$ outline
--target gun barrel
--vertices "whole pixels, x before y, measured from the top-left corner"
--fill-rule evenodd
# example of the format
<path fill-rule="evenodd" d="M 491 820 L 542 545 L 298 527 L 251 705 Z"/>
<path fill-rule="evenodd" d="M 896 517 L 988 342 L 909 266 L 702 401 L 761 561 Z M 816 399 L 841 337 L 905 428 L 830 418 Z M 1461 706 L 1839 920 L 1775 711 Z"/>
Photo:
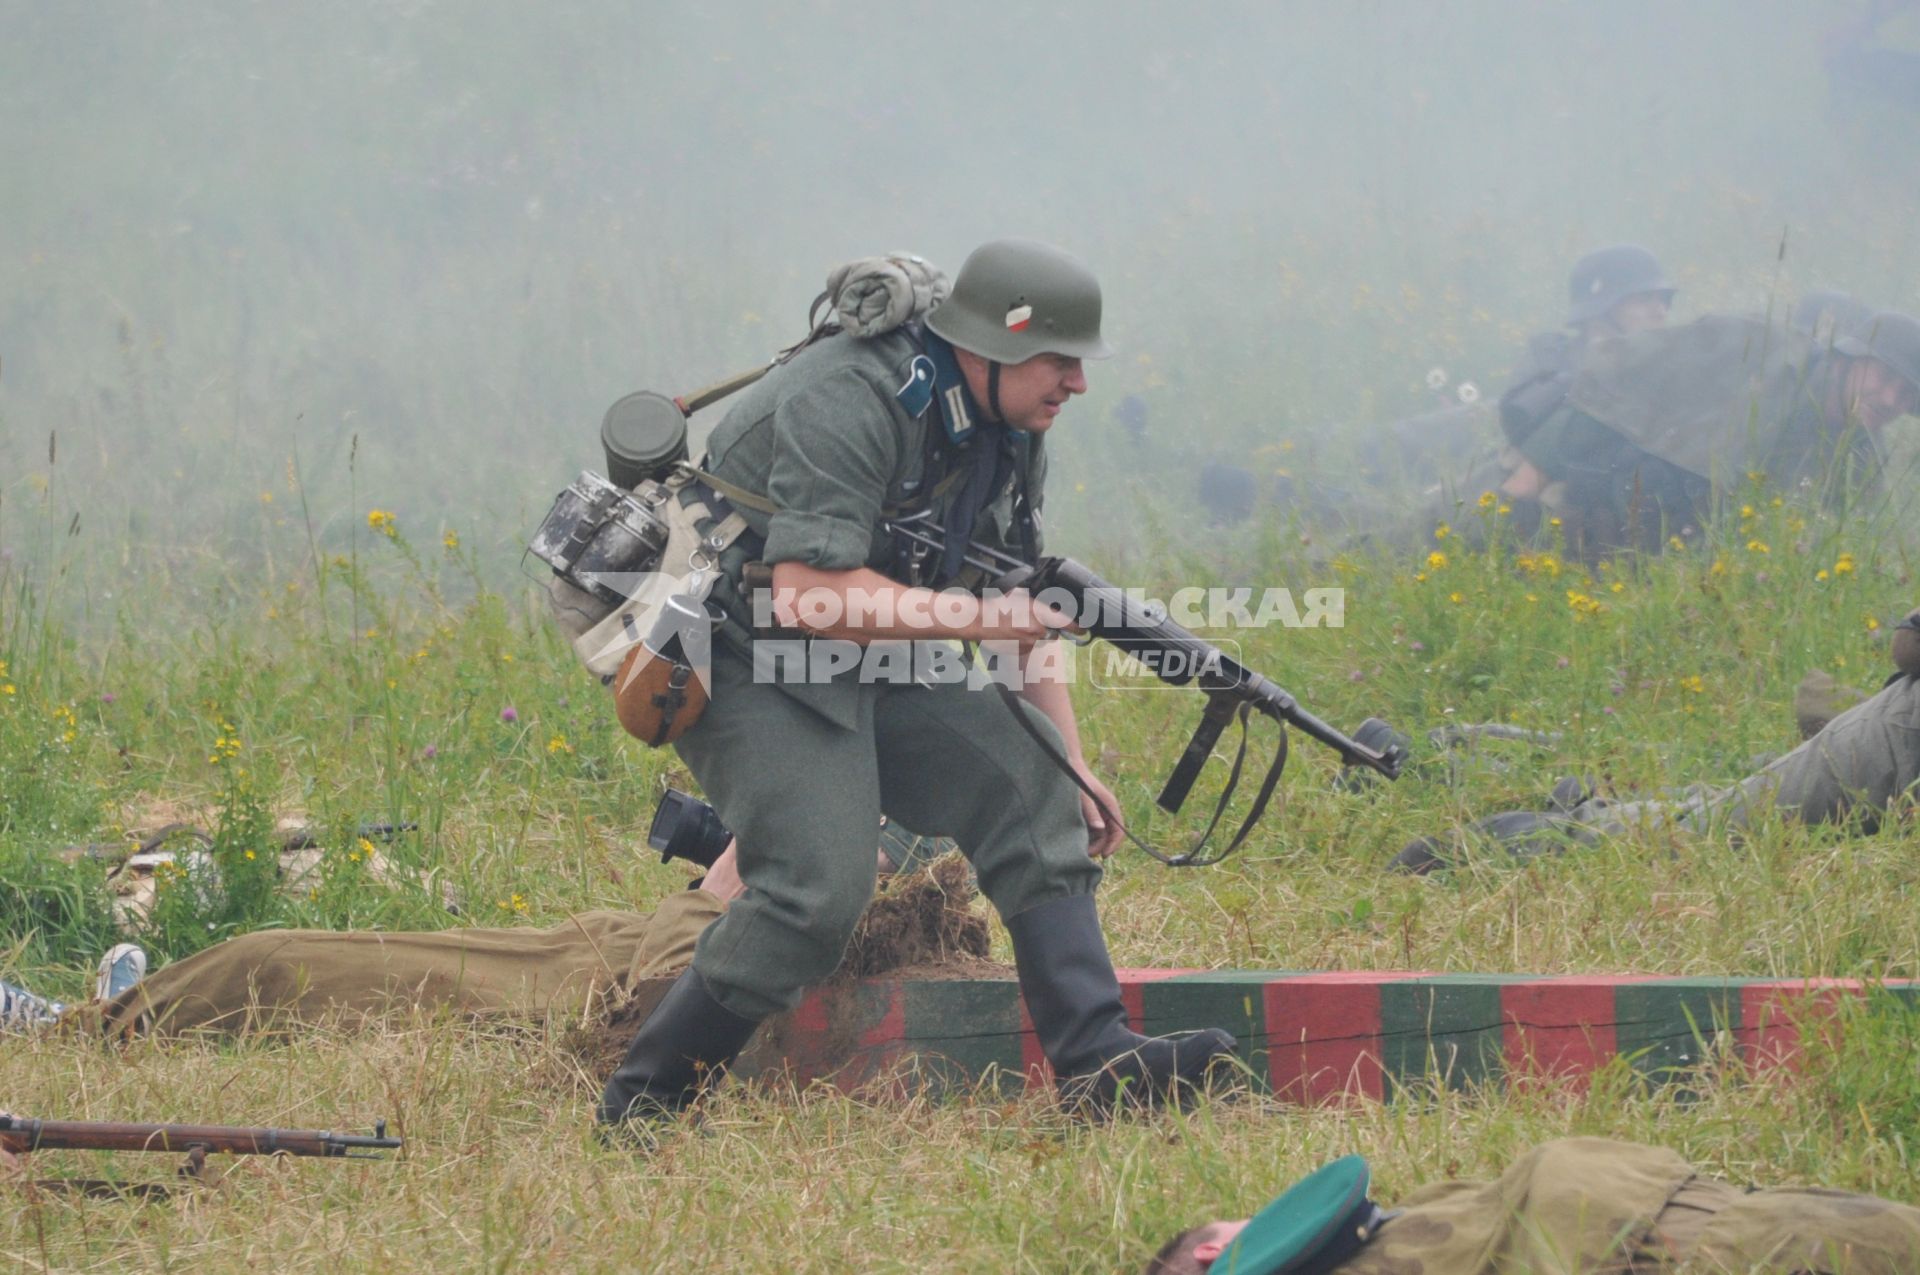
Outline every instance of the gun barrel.
<path fill-rule="evenodd" d="M 287 1154 L 299 1156 L 340 1157 L 355 1149 L 397 1149 L 403 1145 L 403 1139 L 315 1130 L 209 1125 L 128 1123 L 46 1120 L 0 1115 L 0 1147 L 16 1153 L 55 1149 L 83 1149 L 151 1152 L 184 1152 L 196 1146 L 210 1151 L 237 1154 Z"/>

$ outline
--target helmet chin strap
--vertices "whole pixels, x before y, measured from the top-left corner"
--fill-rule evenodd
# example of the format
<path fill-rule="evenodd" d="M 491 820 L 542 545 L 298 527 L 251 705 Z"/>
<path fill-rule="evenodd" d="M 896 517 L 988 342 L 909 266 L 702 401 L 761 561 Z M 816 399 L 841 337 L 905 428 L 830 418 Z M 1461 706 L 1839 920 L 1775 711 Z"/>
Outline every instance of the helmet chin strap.
<path fill-rule="evenodd" d="M 994 423 L 1003 423 L 1005 418 L 999 400 L 999 386 L 1002 364 L 996 360 L 988 361 L 987 380 L 987 408 Z"/>

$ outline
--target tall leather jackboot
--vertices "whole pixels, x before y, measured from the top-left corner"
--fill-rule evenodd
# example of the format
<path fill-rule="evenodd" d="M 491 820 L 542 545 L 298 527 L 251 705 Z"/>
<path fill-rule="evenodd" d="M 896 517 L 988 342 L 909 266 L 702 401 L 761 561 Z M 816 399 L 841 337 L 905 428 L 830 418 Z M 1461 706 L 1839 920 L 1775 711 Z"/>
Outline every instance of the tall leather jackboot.
<path fill-rule="evenodd" d="M 715 999 L 696 970 L 690 967 L 682 973 L 638 1030 L 622 1063 L 606 1083 L 596 1118 L 602 1127 L 621 1127 L 626 1120 L 659 1125 L 689 1107 L 704 1086 L 717 1078 L 745 1048 L 760 1022 L 730 1012 Z"/>
<path fill-rule="evenodd" d="M 1234 1057 L 1235 1037 L 1214 1027 L 1170 1037 L 1144 1037 L 1128 1028 L 1124 1004 L 1091 894 L 1058 898 L 1004 920 L 1014 946 L 1019 981 L 1039 1043 L 1054 1070 L 1062 1097 L 1069 1105 L 1103 1115 L 1120 1106 L 1178 1105 L 1204 1085 L 1211 1067 Z"/>

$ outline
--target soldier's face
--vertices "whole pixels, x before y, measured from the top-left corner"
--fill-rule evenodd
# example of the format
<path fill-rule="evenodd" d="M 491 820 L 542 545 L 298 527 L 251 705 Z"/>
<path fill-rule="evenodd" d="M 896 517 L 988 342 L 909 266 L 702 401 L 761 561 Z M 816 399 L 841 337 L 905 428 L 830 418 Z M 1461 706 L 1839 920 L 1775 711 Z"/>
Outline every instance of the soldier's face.
<path fill-rule="evenodd" d="M 1191 1255 L 1202 1270 L 1210 1269 L 1212 1265 L 1247 1225 L 1247 1218 L 1234 1221 L 1213 1222 L 1194 1238 Z"/>
<path fill-rule="evenodd" d="M 1606 318 L 1619 333 L 1623 335 L 1665 326 L 1670 310 L 1670 299 L 1662 292 L 1650 292 L 1631 295 L 1609 309 Z"/>
<path fill-rule="evenodd" d="M 1001 418 L 1011 427 L 1033 433 L 1045 433 L 1068 400 L 1088 390 L 1081 359 L 1046 353 L 1017 364 L 1002 365 L 997 392 Z M 987 391 L 987 362 L 967 351 L 958 351 L 962 369 L 976 402 L 991 406 Z"/>
<path fill-rule="evenodd" d="M 1844 381 L 1844 402 L 1848 417 L 1866 431 L 1876 431 L 1899 416 L 1920 411 L 1920 392 L 1885 363 L 1871 356 L 1852 359 Z"/>

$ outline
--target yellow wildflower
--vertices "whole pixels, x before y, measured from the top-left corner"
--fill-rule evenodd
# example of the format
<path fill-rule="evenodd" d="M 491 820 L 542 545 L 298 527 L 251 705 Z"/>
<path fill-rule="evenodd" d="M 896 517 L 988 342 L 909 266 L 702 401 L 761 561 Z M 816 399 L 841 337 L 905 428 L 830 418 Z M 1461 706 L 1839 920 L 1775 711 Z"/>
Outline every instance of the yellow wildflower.
<path fill-rule="evenodd" d="M 1709 574 L 1716 576 L 1724 574 L 1726 570 L 1724 562 L 1716 558 L 1709 568 Z"/>
<path fill-rule="evenodd" d="M 1427 557 L 1427 566 L 1431 569 L 1437 570 L 1447 567 L 1448 559 L 1443 552 L 1437 550 L 1429 553 Z"/>
<path fill-rule="evenodd" d="M 1625 584 L 1620 581 L 1613 581 L 1609 587 L 1611 592 L 1617 594 L 1623 592 L 1625 588 Z"/>
<path fill-rule="evenodd" d="M 547 743 L 546 750 L 549 754 L 572 753 L 574 749 L 562 735 L 555 735 Z"/>
<path fill-rule="evenodd" d="M 1865 625 L 1866 631 L 1870 633 L 1878 631 L 1881 626 L 1877 618 L 1869 614 L 1865 619 Z"/>
<path fill-rule="evenodd" d="M 1679 536 L 1675 535 L 1669 537 L 1668 546 L 1675 551 L 1684 551 L 1685 545 Z"/>
<path fill-rule="evenodd" d="M 1679 678 L 1678 683 L 1681 689 L 1697 694 L 1703 694 L 1705 690 L 1704 682 L 1701 675 L 1696 674 Z"/>
<path fill-rule="evenodd" d="M 1494 492 L 1490 490 L 1482 493 L 1477 502 L 1479 508 L 1485 509 L 1493 506 L 1497 498 Z"/>
<path fill-rule="evenodd" d="M 397 529 L 394 515 L 390 512 L 378 509 L 368 511 L 367 522 L 370 529 L 391 538 L 397 536 Z"/>
<path fill-rule="evenodd" d="M 1756 516 L 1756 511 L 1752 505 L 1748 504 L 1743 504 L 1740 510 L 1740 517 L 1744 519 L 1750 519 Z"/>
<path fill-rule="evenodd" d="M 1549 518 L 1549 525 L 1555 528 L 1560 528 L 1563 524 L 1562 519 L 1556 515 Z"/>
<path fill-rule="evenodd" d="M 1443 522 L 1437 525 L 1433 533 L 1434 539 L 1438 541 L 1446 539 L 1451 534 L 1451 529 L 1448 523 Z"/>
<path fill-rule="evenodd" d="M 457 533 L 450 529 L 443 534 L 442 541 L 444 548 L 449 551 L 458 550 L 460 542 Z"/>
<path fill-rule="evenodd" d="M 1823 568 L 1817 572 L 1815 577 L 1816 581 L 1826 581 L 1829 577 L 1829 571 Z"/>
<path fill-rule="evenodd" d="M 1855 571 L 1855 560 L 1849 552 L 1842 551 L 1838 556 L 1833 566 L 1832 571 L 1835 576 L 1851 574 Z"/>
<path fill-rule="evenodd" d="M 1511 514 L 1511 506 L 1503 503 L 1498 506 L 1495 511 L 1496 515 L 1501 516 L 1505 516 Z"/>
<path fill-rule="evenodd" d="M 1457 604 L 1463 603 L 1465 599 L 1462 593 L 1456 591 L 1449 594 L 1448 600 L 1450 603 Z"/>
<path fill-rule="evenodd" d="M 1746 549 L 1750 552 L 1761 554 L 1770 554 L 1770 549 L 1764 542 L 1757 539 L 1750 539 L 1746 544 Z"/>
<path fill-rule="evenodd" d="M 1575 590 L 1566 590 L 1566 596 L 1569 607 L 1575 612 L 1576 618 L 1583 618 L 1600 613 L 1605 609 L 1602 603 L 1582 592 Z"/>

